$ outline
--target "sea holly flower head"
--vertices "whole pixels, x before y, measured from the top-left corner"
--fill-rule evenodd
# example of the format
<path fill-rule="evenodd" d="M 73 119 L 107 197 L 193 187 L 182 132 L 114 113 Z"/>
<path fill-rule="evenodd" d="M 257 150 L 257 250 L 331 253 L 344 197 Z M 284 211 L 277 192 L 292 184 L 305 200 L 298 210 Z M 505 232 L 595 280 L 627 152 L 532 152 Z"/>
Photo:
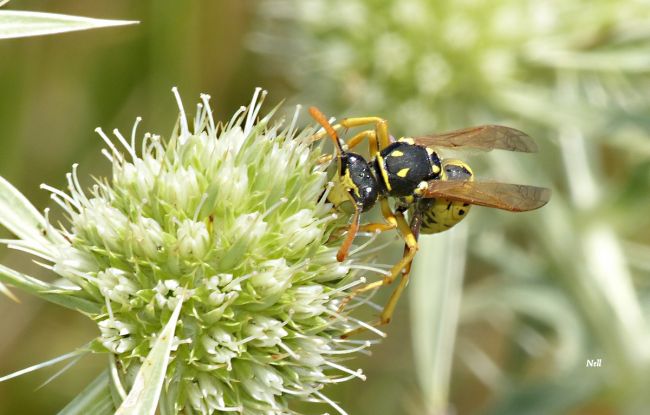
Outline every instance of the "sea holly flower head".
<path fill-rule="evenodd" d="M 357 271 L 373 269 L 363 262 L 364 249 L 358 249 L 343 263 L 336 262 L 339 240 L 334 229 L 346 224 L 347 216 L 335 213 L 327 201 L 328 175 L 318 147 L 313 144 L 314 128 L 296 129 L 298 110 L 290 123 L 272 121 L 272 113 L 259 118 L 263 93 L 257 90 L 249 107 L 243 107 L 225 124 L 216 124 L 212 117 L 207 95 L 203 95 L 191 127 L 176 91 L 181 115 L 172 136 L 166 139 L 150 133 L 137 140 L 137 121 L 129 140 L 115 130 L 113 141 L 100 129 L 96 130 L 108 146 L 102 151 L 112 165 L 112 178 L 99 178 L 88 191 L 81 186 L 75 165 L 68 176 L 65 192 L 43 184 L 71 222 L 68 227 L 55 228 L 42 216 L 7 182 L 2 182 L 1 222 L 19 238 L 3 242 L 33 254 L 65 282 L 32 286 L 32 292 L 85 313 L 97 323 L 100 334 L 88 349 L 114 354 L 116 380 L 126 392 L 137 383 L 132 377 L 163 343 L 167 347 L 160 401 L 172 413 L 186 410 L 201 413 L 287 414 L 293 399 L 328 403 L 343 414 L 343 410 L 320 391 L 327 384 L 365 376 L 342 365 L 341 359 L 368 347 L 371 343 L 340 339 L 342 334 L 363 324 L 338 308 L 351 289 L 366 280 Z M 27 277 L 3 266 L 1 280 L 24 288 Z M 8 212 L 22 212 L 18 222 Z"/>

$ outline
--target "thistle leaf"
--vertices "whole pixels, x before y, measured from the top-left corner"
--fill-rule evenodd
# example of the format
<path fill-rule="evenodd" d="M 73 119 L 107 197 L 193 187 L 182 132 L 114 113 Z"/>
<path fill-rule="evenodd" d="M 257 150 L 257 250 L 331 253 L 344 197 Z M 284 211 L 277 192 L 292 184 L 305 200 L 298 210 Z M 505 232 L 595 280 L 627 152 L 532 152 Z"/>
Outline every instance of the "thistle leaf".
<path fill-rule="evenodd" d="M 12 285 L 34 295 L 58 305 L 85 313 L 96 313 L 101 309 L 98 304 L 88 300 L 76 297 L 69 291 L 65 291 L 28 275 L 24 274 L 5 266 L 0 265 L 0 282 Z"/>
<path fill-rule="evenodd" d="M 5 179 L 0 176 L 0 224 L 6 228 L 21 239 L 48 245 L 50 241 L 61 243 L 62 239 L 61 235 L 56 232 L 47 232 L 46 220 L 34 206 L 13 186 Z M 0 37 L 2 33 L 2 11 L 0 11 Z"/>
<path fill-rule="evenodd" d="M 4 39 L 35 36 L 98 28 L 125 25 L 138 23 L 137 21 L 109 20 L 48 13 L 25 11 L 16 11 L 2 10 L 0 13 L 0 39 Z"/>
<path fill-rule="evenodd" d="M 183 302 L 179 301 L 170 318 L 166 325 L 156 340 L 149 354 L 143 363 L 135 379 L 133 387 L 120 407 L 117 411 L 115 415 L 128 415 L 147 414 L 154 415 L 163 385 L 173 343 L 175 329 Z"/>

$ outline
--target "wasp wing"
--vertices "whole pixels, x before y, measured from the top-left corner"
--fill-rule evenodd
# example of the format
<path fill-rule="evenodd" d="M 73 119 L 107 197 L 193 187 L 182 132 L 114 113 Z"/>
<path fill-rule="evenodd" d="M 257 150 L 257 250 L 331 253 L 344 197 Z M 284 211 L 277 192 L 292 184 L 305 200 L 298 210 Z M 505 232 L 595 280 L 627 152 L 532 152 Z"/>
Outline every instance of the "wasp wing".
<path fill-rule="evenodd" d="M 435 180 L 429 182 L 428 187 L 423 196 L 427 198 L 441 198 L 510 211 L 517 212 L 528 211 L 540 208 L 549 201 L 551 193 L 550 189 L 534 186 L 493 182 L 455 181 L 445 181 Z"/>
<path fill-rule="evenodd" d="M 497 125 L 485 125 L 481 126 L 473 127 L 453 131 L 446 133 L 421 136 L 413 138 L 416 144 L 428 147 L 466 147 L 479 149 L 488 151 L 494 149 L 498 149 L 530 153 L 538 151 L 538 147 L 532 138 L 523 132 L 513 128 Z"/>

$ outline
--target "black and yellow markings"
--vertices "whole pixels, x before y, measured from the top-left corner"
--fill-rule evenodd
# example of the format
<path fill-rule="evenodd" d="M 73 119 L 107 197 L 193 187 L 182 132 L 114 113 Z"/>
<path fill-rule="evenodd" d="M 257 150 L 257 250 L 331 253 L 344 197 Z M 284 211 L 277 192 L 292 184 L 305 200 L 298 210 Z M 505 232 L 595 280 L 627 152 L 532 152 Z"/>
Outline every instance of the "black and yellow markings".
<path fill-rule="evenodd" d="M 417 186 L 417 187 L 414 191 L 414 195 L 410 197 L 411 201 L 411 202 L 408 203 L 413 203 L 415 200 L 415 196 L 422 197 L 425 193 L 428 188 L 428 182 L 424 181 Z"/>
<path fill-rule="evenodd" d="M 462 201 L 455 201 L 443 198 L 430 198 L 422 201 L 419 208 L 423 210 L 421 232 L 425 234 L 430 234 L 442 232 L 451 228 L 460 222 L 466 215 L 470 207 L 469 203 Z M 454 160 L 450 159 L 444 161 L 442 168 L 441 181 L 474 181 L 472 169 L 466 163 L 460 160 Z"/>
<path fill-rule="evenodd" d="M 415 198 L 413 195 L 409 195 L 411 196 L 408 196 L 401 198 L 402 203 L 407 204 L 411 204 L 415 202 Z"/>
<path fill-rule="evenodd" d="M 444 199 L 427 199 L 422 206 L 423 211 L 422 216 L 422 224 L 420 229 L 422 234 L 432 234 L 445 231 L 453 227 L 466 217 L 467 212 L 469 212 L 471 206 L 467 203 L 463 202 L 451 201 Z"/>
<path fill-rule="evenodd" d="M 356 198 L 360 198 L 361 197 L 359 189 L 359 187 L 352 179 L 350 175 L 350 170 L 349 168 L 345 170 L 345 173 L 341 180 L 341 182 L 346 190 L 350 191 L 351 190 L 353 191 L 356 196 Z"/>
<path fill-rule="evenodd" d="M 427 154 L 433 159 L 439 159 L 438 155 L 436 153 L 433 148 L 427 147 L 425 147 L 426 149 Z M 441 173 L 442 170 L 439 164 L 437 163 L 432 162 L 431 165 L 433 172 L 433 173 L 437 175 Z"/>
<path fill-rule="evenodd" d="M 388 173 L 385 167 L 385 163 L 383 158 L 381 154 L 377 153 L 375 156 L 377 161 L 377 164 L 379 167 L 384 184 L 389 192 L 393 190 L 392 189 L 390 181 L 388 175 Z"/>
<path fill-rule="evenodd" d="M 338 125 L 332 126 L 327 119 L 318 109 L 311 107 L 309 112 L 325 131 L 314 134 L 313 142 L 329 135 L 334 143 L 338 168 L 333 187 L 327 198 L 339 211 L 348 206 L 354 208 L 352 220 L 346 230 L 347 234 L 337 253 L 337 261 L 344 261 L 358 231 L 375 232 L 397 229 L 405 243 L 405 248 L 401 259 L 383 279 L 365 284 L 354 291 L 342 301 L 339 310 L 343 309 L 357 294 L 399 281 L 374 326 L 378 326 L 390 322 L 398 300 L 409 279 L 411 263 L 418 249 L 418 237 L 420 233 L 435 233 L 448 230 L 466 217 L 473 204 L 515 212 L 534 210 L 545 205 L 551 196 L 548 189 L 532 186 L 494 182 L 474 182 L 472 171 L 467 164 L 459 160 L 442 160 L 434 149 L 470 147 L 486 150 L 498 149 L 523 152 L 537 152 L 536 143 L 523 132 L 507 127 L 495 125 L 485 125 L 445 133 L 414 137 L 403 137 L 394 142 L 388 131 L 388 122 L 380 117 L 343 118 Z M 360 225 L 360 214 L 370 209 L 378 200 L 385 222 Z M 345 151 L 336 131 L 371 125 L 348 140 Z M 371 159 L 369 163 L 360 155 L 347 151 L 367 139 Z M 362 332 L 364 327 L 347 333 L 344 337 Z M 391 208 L 389 198 L 397 199 L 395 209 Z M 409 215 L 410 224 L 405 217 L 405 212 Z"/>
<path fill-rule="evenodd" d="M 390 197 L 402 197 L 422 192 L 418 188 L 421 182 L 436 179 L 441 170 L 439 164 L 441 163 L 437 157 L 433 157 L 427 152 L 425 147 L 419 146 L 411 143 L 412 139 L 401 139 L 392 143 L 387 147 L 380 151 L 380 157 L 376 159 L 376 167 L 380 173 L 381 177 Z"/>

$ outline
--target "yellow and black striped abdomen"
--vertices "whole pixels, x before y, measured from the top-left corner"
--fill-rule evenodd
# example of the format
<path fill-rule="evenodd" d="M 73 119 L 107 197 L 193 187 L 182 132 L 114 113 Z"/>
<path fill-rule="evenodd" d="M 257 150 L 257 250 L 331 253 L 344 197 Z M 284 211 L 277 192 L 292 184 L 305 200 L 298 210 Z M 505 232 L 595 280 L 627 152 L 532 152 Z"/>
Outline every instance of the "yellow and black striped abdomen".
<path fill-rule="evenodd" d="M 467 214 L 471 206 L 470 204 L 463 202 L 452 201 L 445 199 L 440 198 L 436 199 L 429 199 L 425 202 L 430 205 L 422 214 L 422 223 L 420 231 L 424 234 L 431 234 L 445 231 L 451 228 L 463 219 Z"/>
<path fill-rule="evenodd" d="M 460 201 L 453 201 L 442 198 L 433 198 L 429 199 L 424 199 L 419 202 L 422 213 L 422 222 L 420 232 L 424 234 L 431 234 L 446 231 L 458 223 L 467 216 L 471 205 L 468 203 Z M 473 174 L 471 169 L 465 162 L 458 160 L 444 160 L 442 164 L 442 169 L 441 180 L 456 180 L 473 181 Z"/>

